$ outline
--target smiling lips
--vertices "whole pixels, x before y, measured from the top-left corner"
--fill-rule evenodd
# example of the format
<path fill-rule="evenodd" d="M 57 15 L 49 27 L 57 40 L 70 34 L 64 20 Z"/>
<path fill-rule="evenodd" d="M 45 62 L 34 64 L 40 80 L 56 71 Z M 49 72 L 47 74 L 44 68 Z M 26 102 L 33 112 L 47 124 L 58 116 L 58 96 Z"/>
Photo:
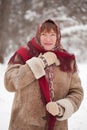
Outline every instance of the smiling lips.
<path fill-rule="evenodd" d="M 52 43 L 44 43 L 44 45 L 52 45 Z"/>

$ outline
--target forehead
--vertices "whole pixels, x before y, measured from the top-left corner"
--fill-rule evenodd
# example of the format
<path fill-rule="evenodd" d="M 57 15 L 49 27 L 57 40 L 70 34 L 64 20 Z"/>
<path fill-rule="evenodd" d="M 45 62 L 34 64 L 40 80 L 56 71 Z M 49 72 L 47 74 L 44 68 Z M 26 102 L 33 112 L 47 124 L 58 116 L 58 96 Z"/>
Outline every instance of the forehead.
<path fill-rule="evenodd" d="M 40 33 L 56 33 L 51 27 L 50 30 L 45 29 Z"/>

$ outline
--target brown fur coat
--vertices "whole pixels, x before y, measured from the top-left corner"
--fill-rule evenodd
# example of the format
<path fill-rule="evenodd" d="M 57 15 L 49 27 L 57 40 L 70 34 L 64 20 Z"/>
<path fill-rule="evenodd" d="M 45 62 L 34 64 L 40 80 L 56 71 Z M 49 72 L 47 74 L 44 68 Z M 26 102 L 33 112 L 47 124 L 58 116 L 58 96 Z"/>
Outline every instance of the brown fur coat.
<path fill-rule="evenodd" d="M 21 58 L 19 55 L 15 55 L 15 56 L 14 60 L 19 61 L 20 61 L 20 64 L 13 64 L 9 64 L 5 74 L 5 85 L 7 90 L 11 92 L 15 92 L 15 95 L 12 110 L 11 118 L 10 123 L 9 130 L 45 130 L 46 125 L 47 121 L 46 114 L 46 109 L 44 104 L 43 103 L 41 98 L 42 98 L 39 86 L 38 81 L 35 77 L 31 70 L 31 68 L 26 64 L 21 64 L 22 63 Z M 61 71 L 59 67 L 54 65 L 53 67 L 54 73 L 54 82 L 53 80 L 54 86 L 54 95 L 55 93 L 54 101 L 58 102 L 59 104 L 65 108 L 65 112 L 62 118 L 57 118 L 55 125 L 54 130 L 68 130 L 67 121 L 67 120 L 72 114 L 78 110 L 82 101 L 83 97 L 83 90 L 81 84 L 80 78 L 79 77 L 78 72 L 65 72 Z"/>

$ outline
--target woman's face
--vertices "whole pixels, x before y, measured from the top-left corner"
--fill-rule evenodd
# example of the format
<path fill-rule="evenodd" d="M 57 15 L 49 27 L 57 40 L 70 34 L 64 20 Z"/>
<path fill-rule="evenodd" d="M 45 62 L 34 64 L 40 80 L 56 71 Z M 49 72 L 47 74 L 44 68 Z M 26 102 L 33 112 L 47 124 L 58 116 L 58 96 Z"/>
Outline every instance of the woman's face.
<path fill-rule="evenodd" d="M 40 42 L 42 46 L 45 50 L 52 50 L 55 46 L 57 40 L 57 36 L 53 29 L 51 29 L 50 32 L 48 32 L 45 30 L 41 33 L 40 38 Z"/>

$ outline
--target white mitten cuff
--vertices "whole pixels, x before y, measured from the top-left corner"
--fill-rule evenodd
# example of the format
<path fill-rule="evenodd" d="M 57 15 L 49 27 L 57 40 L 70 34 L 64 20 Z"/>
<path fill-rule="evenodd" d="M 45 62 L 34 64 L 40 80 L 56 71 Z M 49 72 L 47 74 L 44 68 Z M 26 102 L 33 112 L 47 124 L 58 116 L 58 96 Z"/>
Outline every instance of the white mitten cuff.
<path fill-rule="evenodd" d="M 56 103 L 63 107 L 65 109 L 64 113 L 62 117 L 58 117 L 57 115 L 57 120 L 61 120 L 59 121 L 64 120 L 65 120 L 69 118 L 73 113 L 74 112 L 74 108 L 73 105 L 69 99 L 63 99 L 56 101 Z"/>
<path fill-rule="evenodd" d="M 43 66 L 39 58 L 34 57 L 26 61 L 26 65 L 27 63 L 28 65 L 31 69 L 36 79 L 38 79 L 45 75 L 45 71 Z"/>

